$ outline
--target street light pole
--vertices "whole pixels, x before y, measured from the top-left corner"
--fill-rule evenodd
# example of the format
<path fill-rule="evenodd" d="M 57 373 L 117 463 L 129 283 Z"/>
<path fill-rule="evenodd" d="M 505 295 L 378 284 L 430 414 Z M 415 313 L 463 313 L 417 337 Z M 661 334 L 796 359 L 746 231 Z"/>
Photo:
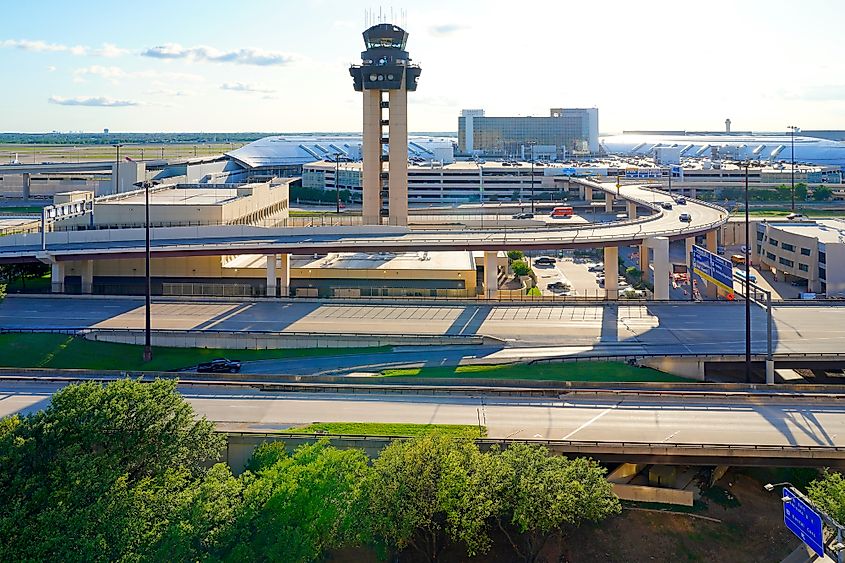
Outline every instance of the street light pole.
<path fill-rule="evenodd" d="M 145 194 L 145 343 L 143 353 L 143 361 L 146 363 L 152 361 L 151 334 L 151 279 L 150 264 L 151 260 L 150 237 L 149 191 L 150 187 L 160 182 L 146 180 L 133 185 L 144 188 Z"/>
<path fill-rule="evenodd" d="M 341 153 L 337 152 L 334 153 L 335 159 L 335 176 L 334 181 L 336 190 L 336 213 L 339 214 L 340 212 L 339 184 L 339 158 Z"/>
<path fill-rule="evenodd" d="M 788 126 L 791 132 L 791 210 L 794 214 L 795 210 L 795 166 L 794 145 L 795 133 L 798 127 L 793 125 Z"/>
<path fill-rule="evenodd" d="M 744 290 L 745 294 L 745 377 L 746 383 L 751 383 L 751 321 L 750 298 L 750 247 L 751 243 L 750 234 L 749 209 L 749 167 L 750 161 L 745 161 L 745 187 L 744 192 L 745 214 L 745 250 L 744 254 L 745 270 Z"/>
<path fill-rule="evenodd" d="M 114 192 L 117 194 L 120 188 L 119 181 L 120 152 L 120 149 L 123 145 L 119 143 L 112 145 L 116 150 L 115 165 L 115 175 Z"/>
<path fill-rule="evenodd" d="M 532 141 L 528 143 L 530 151 L 531 165 L 531 211 L 532 215 L 535 211 L 535 196 L 534 189 L 535 181 L 534 177 L 535 163 L 535 159 L 533 149 L 535 143 Z"/>

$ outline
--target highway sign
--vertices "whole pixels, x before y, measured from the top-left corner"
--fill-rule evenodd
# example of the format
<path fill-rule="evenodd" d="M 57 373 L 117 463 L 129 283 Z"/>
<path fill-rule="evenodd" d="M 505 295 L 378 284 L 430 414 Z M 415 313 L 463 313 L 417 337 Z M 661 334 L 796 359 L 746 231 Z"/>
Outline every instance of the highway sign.
<path fill-rule="evenodd" d="M 733 291 L 733 272 L 732 263 L 728 260 L 710 252 L 704 248 L 694 245 L 693 248 L 693 268 L 694 272 L 709 282 L 715 283 L 717 285 L 728 291 Z"/>
<path fill-rule="evenodd" d="M 806 503 L 789 487 L 783 487 L 783 495 L 784 523 L 790 530 L 819 556 L 824 558 L 824 545 L 822 516 Z"/>

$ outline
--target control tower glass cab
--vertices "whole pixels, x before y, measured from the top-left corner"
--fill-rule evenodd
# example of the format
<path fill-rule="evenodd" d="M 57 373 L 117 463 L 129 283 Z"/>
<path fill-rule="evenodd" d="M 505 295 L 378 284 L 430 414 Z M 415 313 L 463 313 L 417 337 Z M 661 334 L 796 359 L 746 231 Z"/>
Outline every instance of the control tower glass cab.
<path fill-rule="evenodd" d="M 354 90 L 363 93 L 363 139 L 362 156 L 363 164 L 362 183 L 363 205 L 362 213 L 364 224 L 380 224 L 386 197 L 388 222 L 392 225 L 407 225 L 408 208 L 407 193 L 408 173 L 407 147 L 407 92 L 416 90 L 421 68 L 412 63 L 406 48 L 408 33 L 399 27 L 391 24 L 378 24 L 363 32 L 366 50 L 361 53 L 362 64 L 351 66 L 349 72 L 353 79 Z M 385 161 L 389 165 L 384 169 Z"/>
<path fill-rule="evenodd" d="M 420 67 L 412 64 L 409 54 L 405 49 L 408 36 L 407 32 L 397 26 L 386 24 L 380 24 L 370 28 L 363 32 L 364 43 L 367 49 L 361 53 L 362 65 L 353 65 L 350 69 L 350 73 L 354 80 L 354 89 L 360 92 L 366 90 L 387 90 L 400 89 L 403 85 L 407 91 L 415 91 L 421 71 Z"/>

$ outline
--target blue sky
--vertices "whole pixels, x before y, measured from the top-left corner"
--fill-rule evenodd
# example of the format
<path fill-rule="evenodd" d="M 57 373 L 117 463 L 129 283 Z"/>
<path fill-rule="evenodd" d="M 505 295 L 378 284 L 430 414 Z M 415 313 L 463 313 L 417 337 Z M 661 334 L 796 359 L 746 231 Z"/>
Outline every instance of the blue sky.
<path fill-rule="evenodd" d="M 835 0 L 703 2 L 653 1 L 461 1 L 421 0 L 380 5 L 382 13 L 407 14 L 408 51 L 423 68 L 418 91 L 409 96 L 409 126 L 415 131 L 455 131 L 461 108 L 485 108 L 489 115 L 547 115 L 549 107 L 599 107 L 601 132 L 615 133 L 624 129 L 720 129 L 729 116 L 735 130 L 780 130 L 793 123 L 806 128 L 845 128 L 845 36 L 837 30 L 845 14 L 845 4 Z M 42 1 L 3 3 L 0 31 L 0 61 L 5 79 L 0 92 L 0 131 L 102 130 L 125 131 L 359 131 L 361 98 L 353 91 L 346 67 L 359 60 L 366 10 L 378 12 L 379 4 L 331 0 L 147 1 L 133 4 L 109 1 Z"/>

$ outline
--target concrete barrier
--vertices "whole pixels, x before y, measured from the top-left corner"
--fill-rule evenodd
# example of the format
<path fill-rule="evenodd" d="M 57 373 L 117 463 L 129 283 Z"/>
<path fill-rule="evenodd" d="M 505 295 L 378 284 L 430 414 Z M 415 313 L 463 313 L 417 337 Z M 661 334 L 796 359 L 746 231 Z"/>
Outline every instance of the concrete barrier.
<path fill-rule="evenodd" d="M 693 506 L 694 496 L 691 491 L 635 485 L 612 483 L 613 492 L 622 500 L 642 502 L 668 504 L 684 506 Z"/>
<path fill-rule="evenodd" d="M 175 331 L 157 330 L 151 333 L 152 344 L 156 346 L 182 348 L 259 349 L 344 348 L 423 345 L 430 346 L 459 345 L 481 345 L 485 343 L 485 337 L 481 336 L 370 335 L 305 333 L 271 333 L 224 331 L 217 332 L 201 331 Z M 143 345 L 145 341 L 145 334 L 143 330 L 125 330 L 92 329 L 81 332 L 84 338 L 94 341 Z"/>

